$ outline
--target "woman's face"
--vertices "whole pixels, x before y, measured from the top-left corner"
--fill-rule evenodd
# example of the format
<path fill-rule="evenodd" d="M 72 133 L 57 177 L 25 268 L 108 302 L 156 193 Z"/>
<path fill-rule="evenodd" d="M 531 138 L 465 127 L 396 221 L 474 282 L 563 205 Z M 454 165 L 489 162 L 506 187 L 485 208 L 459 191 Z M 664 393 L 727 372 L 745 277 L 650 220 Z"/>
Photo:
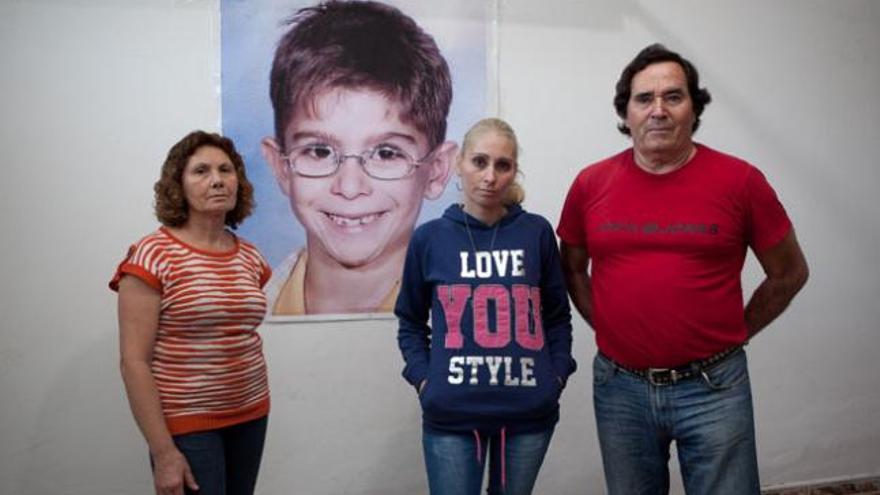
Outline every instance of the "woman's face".
<path fill-rule="evenodd" d="M 508 137 L 493 130 L 488 130 L 476 136 L 469 148 L 464 150 L 457 164 L 457 171 L 460 177 L 465 208 L 471 211 L 480 211 L 493 212 L 503 208 L 507 189 L 513 182 L 517 173 L 516 146 Z"/>
<path fill-rule="evenodd" d="M 190 216 L 197 215 L 221 215 L 225 218 L 226 213 L 233 210 L 236 206 L 238 183 L 238 177 L 234 166 L 227 154 L 222 150 L 214 146 L 206 145 L 198 148 L 188 160 L 182 174 L 181 181 Z"/>

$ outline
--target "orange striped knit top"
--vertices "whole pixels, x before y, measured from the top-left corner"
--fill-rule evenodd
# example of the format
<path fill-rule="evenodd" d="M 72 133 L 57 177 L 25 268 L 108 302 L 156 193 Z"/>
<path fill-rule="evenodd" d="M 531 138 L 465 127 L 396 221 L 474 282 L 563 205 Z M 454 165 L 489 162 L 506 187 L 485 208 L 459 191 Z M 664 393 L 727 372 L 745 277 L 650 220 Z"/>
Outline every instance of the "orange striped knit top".
<path fill-rule="evenodd" d="M 119 279 L 126 274 L 138 277 L 161 293 L 160 313 L 151 366 L 166 423 L 172 435 L 220 428 L 264 417 L 269 411 L 269 395 L 266 365 L 262 351 L 262 341 L 256 330 L 265 316 L 267 304 L 262 288 L 271 275 L 271 269 L 254 245 L 235 236 L 236 245 L 231 251 L 219 253 L 200 250 L 176 238 L 162 226 L 132 246 L 110 282 L 111 289 L 118 290 Z"/>

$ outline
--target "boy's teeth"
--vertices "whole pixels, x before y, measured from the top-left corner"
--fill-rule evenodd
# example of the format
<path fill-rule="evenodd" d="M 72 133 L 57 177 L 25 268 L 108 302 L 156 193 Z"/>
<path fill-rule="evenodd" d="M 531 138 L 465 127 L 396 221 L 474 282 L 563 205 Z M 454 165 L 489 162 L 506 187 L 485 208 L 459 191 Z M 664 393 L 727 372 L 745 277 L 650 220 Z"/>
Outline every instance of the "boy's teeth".
<path fill-rule="evenodd" d="M 364 225 L 368 224 L 378 218 L 378 214 L 371 214 L 356 218 L 343 217 L 337 215 L 329 214 L 330 219 L 336 224 L 340 226 L 346 227 L 350 227 Z"/>

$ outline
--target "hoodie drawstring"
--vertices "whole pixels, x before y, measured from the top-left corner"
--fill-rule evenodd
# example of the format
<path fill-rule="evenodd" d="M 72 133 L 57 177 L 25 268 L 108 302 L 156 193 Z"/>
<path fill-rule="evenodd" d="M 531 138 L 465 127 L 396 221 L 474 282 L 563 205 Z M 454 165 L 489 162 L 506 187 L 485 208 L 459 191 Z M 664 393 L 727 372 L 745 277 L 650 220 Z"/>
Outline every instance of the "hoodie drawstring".
<path fill-rule="evenodd" d="M 481 441 L 478 430 L 474 429 L 473 432 L 475 437 L 477 450 L 476 452 L 477 462 L 479 465 L 483 465 L 482 464 L 481 445 Z"/>
<path fill-rule="evenodd" d="M 502 427 L 500 431 L 500 446 L 501 482 L 502 490 L 506 492 L 506 427 Z M 479 432 L 477 429 L 472 430 L 475 438 L 476 448 L 476 460 L 479 465 L 482 465 L 482 444 Z"/>
<path fill-rule="evenodd" d="M 502 490 L 506 492 L 506 427 L 501 427 L 501 443 L 500 448 L 501 460 L 501 480 Z"/>

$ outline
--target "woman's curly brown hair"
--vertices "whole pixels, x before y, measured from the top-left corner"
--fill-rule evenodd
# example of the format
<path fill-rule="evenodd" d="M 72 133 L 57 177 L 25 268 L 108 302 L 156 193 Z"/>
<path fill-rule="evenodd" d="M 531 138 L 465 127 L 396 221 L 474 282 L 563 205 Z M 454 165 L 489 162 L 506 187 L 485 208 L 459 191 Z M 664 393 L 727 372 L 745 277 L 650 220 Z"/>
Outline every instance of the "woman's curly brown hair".
<path fill-rule="evenodd" d="M 251 213 L 255 205 L 253 197 L 253 186 L 247 179 L 243 160 L 237 151 L 232 140 L 218 134 L 197 130 L 190 133 L 172 146 L 162 167 L 160 179 L 154 184 L 155 200 L 155 215 L 164 226 L 175 227 L 183 225 L 188 219 L 189 211 L 182 185 L 182 174 L 190 157 L 202 146 L 213 146 L 223 151 L 230 159 L 235 169 L 238 181 L 238 188 L 235 208 L 226 214 L 225 224 L 234 229 Z"/>

